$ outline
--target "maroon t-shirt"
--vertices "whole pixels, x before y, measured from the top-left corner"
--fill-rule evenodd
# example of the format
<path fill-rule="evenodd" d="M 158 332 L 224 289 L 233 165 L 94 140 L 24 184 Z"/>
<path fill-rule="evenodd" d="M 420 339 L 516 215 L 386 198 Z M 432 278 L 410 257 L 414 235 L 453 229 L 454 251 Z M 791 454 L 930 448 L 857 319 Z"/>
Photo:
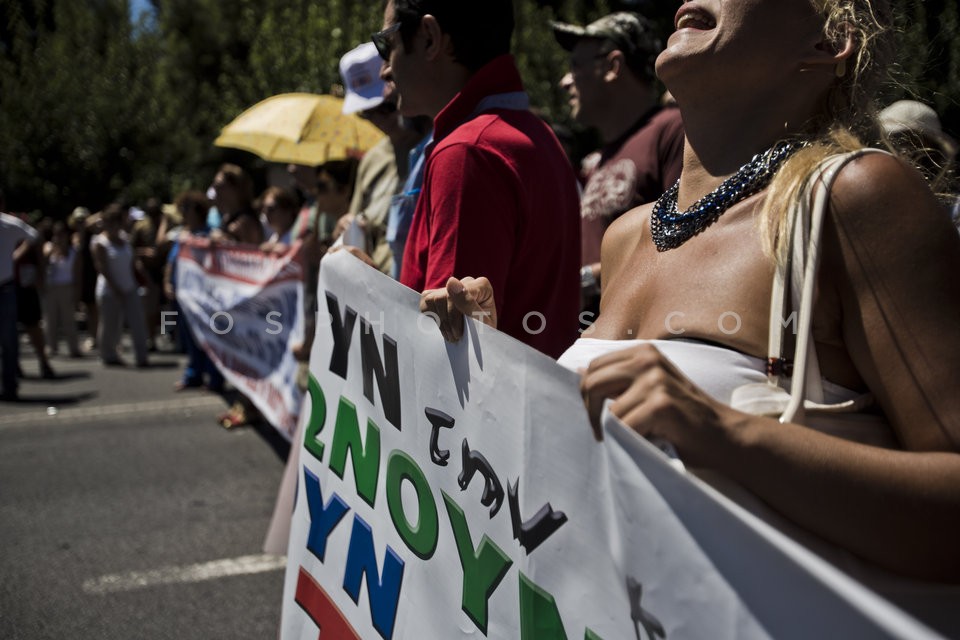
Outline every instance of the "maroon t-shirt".
<path fill-rule="evenodd" d="M 680 111 L 673 106 L 646 113 L 624 136 L 600 149 L 599 155 L 587 158 L 587 175 L 581 205 L 582 228 L 581 245 L 581 259 L 583 266 L 599 262 L 602 237 L 608 226 L 623 213 L 635 207 L 655 200 L 679 178 L 681 172 L 684 134 Z"/>
<path fill-rule="evenodd" d="M 527 109 L 494 108 L 474 115 L 476 107 L 485 97 L 524 91 L 512 56 L 504 55 L 490 62 L 471 77 L 466 87 L 435 117 L 434 142 L 428 149 L 423 185 L 411 225 L 399 281 L 418 291 L 443 287 L 449 277 L 486 276 L 495 292 L 499 329 L 552 357 L 557 357 L 577 338 L 579 301 L 579 215 L 575 175 L 556 137 L 546 124 Z"/>

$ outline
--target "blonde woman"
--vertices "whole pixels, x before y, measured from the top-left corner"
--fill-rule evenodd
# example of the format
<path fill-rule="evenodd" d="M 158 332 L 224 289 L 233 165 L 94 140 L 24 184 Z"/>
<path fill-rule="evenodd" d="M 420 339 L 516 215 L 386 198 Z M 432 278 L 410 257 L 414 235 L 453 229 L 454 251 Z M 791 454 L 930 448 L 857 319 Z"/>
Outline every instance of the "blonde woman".
<path fill-rule="evenodd" d="M 849 438 L 731 408 L 733 389 L 766 379 L 771 290 L 776 265 L 786 260 L 784 217 L 821 160 L 877 138 L 869 97 L 892 59 L 890 6 L 883 0 L 699 0 L 680 5 L 675 30 L 657 61 L 657 72 L 682 109 L 687 138 L 681 179 L 655 204 L 636 209 L 614 222 L 604 238 L 602 254 L 604 282 L 599 320 L 559 361 L 583 372 L 582 392 L 596 429 L 603 400 L 612 399 L 612 411 L 640 435 L 670 441 L 689 465 L 720 471 L 807 532 L 892 574 L 956 584 L 960 582 L 960 398 L 956 391 L 960 360 L 960 280 L 960 239 L 920 175 L 890 154 L 866 153 L 845 165 L 830 192 L 813 311 L 812 335 L 827 402 L 873 396 L 872 412 L 881 412 L 888 422 Z M 458 313 L 494 310 L 489 285 L 482 279 L 451 280 L 445 290 L 424 293 L 421 309 L 439 313 L 446 337 L 456 339 L 463 329 Z"/>

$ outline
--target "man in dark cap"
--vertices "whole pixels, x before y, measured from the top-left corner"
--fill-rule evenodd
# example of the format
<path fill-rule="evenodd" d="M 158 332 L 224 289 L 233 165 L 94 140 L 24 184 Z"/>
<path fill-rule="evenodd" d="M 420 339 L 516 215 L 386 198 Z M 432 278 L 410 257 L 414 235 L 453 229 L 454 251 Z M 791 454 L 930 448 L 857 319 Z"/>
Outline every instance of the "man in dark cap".
<path fill-rule="evenodd" d="M 559 83 L 568 94 L 573 117 L 580 123 L 598 130 L 604 146 L 584 160 L 586 183 L 581 204 L 581 292 L 585 311 L 595 313 L 598 307 L 600 278 L 600 250 L 603 234 L 612 221 L 628 210 L 656 199 L 680 177 L 684 135 L 679 109 L 661 106 L 655 83 L 654 62 L 662 47 L 647 19 L 632 13 L 618 12 L 606 16 L 584 27 L 562 23 L 553 23 L 554 34 L 561 47 L 570 52 L 569 70 Z M 592 316 L 582 317 L 589 325 Z"/>

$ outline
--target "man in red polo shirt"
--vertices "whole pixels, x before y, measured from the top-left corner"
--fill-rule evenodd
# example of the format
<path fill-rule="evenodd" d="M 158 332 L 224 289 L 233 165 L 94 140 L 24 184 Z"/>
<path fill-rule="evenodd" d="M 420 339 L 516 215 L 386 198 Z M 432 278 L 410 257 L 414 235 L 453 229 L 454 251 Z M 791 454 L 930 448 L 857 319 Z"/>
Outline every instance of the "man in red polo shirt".
<path fill-rule="evenodd" d="M 397 86 L 400 112 L 405 116 L 426 115 L 434 119 L 434 139 L 428 147 L 424 181 L 404 252 L 400 282 L 419 291 L 444 287 L 450 277 L 486 276 L 495 293 L 499 329 L 555 358 L 577 337 L 579 301 L 579 207 L 575 175 L 558 141 L 548 126 L 528 110 L 529 102 L 510 50 L 514 11 L 510 0 L 475 3 L 434 0 L 390 0 L 386 6 L 383 30 L 373 38 L 385 62 L 380 75 Z"/>

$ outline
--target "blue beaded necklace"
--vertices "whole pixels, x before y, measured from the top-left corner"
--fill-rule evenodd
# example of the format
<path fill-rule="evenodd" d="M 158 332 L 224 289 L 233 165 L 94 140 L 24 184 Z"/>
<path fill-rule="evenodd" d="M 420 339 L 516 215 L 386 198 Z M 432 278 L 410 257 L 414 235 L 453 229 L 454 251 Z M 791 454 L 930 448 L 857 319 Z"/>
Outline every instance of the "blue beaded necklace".
<path fill-rule="evenodd" d="M 766 187 L 782 163 L 794 152 L 803 146 L 801 142 L 789 141 L 777 143 L 767 150 L 757 154 L 713 191 L 705 196 L 681 213 L 677 210 L 677 198 L 680 179 L 655 202 L 651 219 L 651 230 L 654 243 L 660 252 L 678 247 L 711 225 L 731 206 Z"/>

